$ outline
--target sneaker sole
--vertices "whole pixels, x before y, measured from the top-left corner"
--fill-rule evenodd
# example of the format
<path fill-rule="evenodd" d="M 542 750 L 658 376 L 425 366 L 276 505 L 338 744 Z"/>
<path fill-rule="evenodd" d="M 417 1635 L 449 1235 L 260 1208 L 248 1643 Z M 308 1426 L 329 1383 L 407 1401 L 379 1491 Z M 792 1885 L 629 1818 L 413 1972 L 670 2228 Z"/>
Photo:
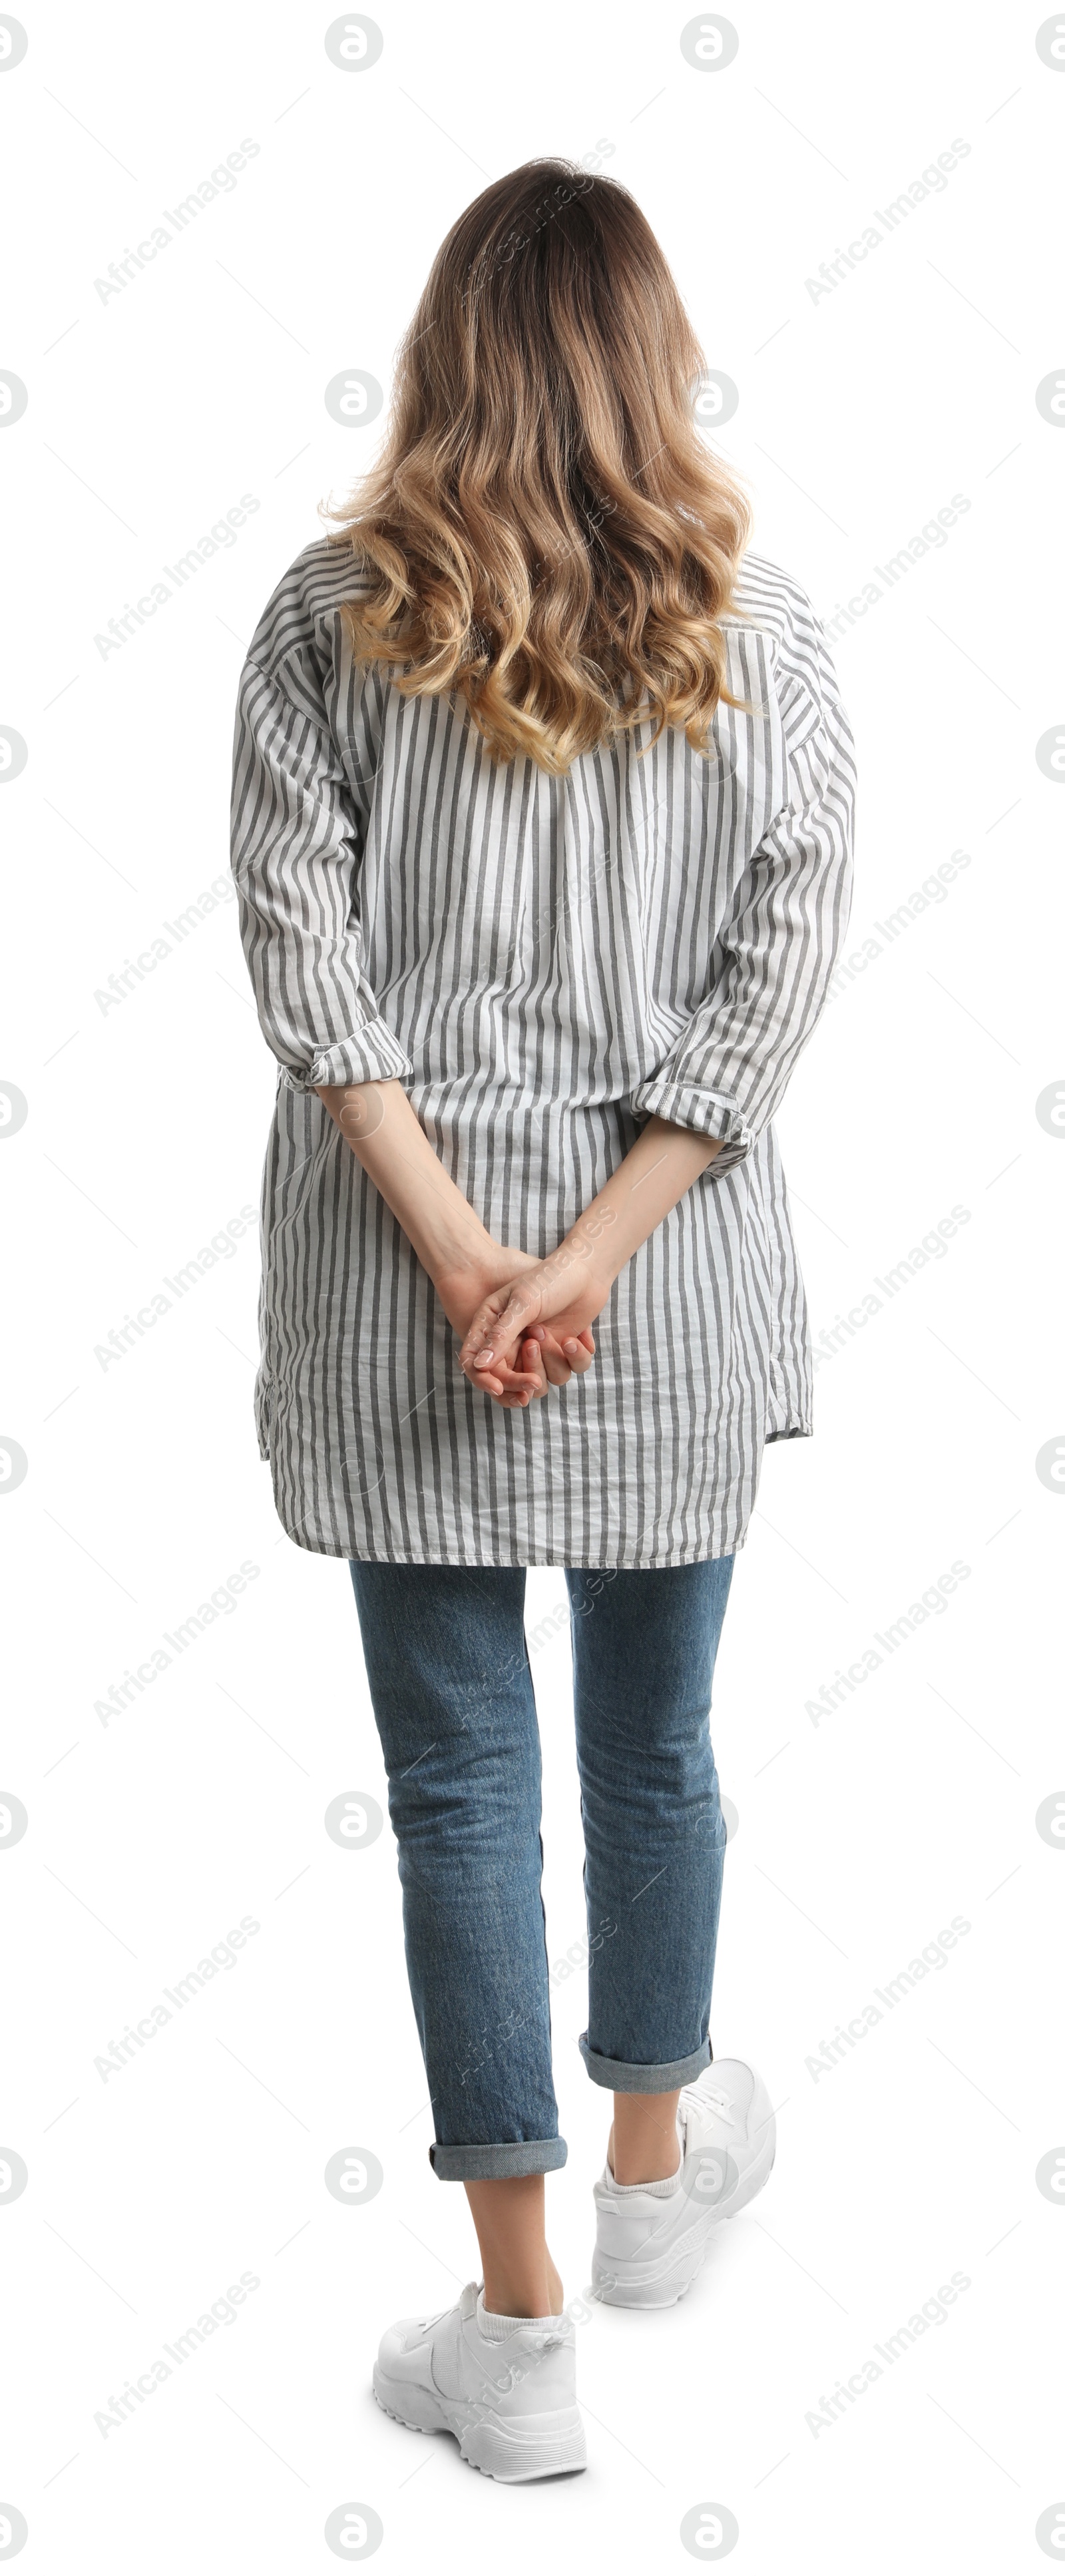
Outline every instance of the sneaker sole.
<path fill-rule="evenodd" d="M 681 2253 L 667 2254 L 642 2266 L 632 2260 L 624 2271 L 597 2251 L 593 2255 L 592 2290 L 599 2303 L 631 2308 L 656 2309 L 675 2305 L 696 2280 L 706 2258 L 713 2229 L 738 2213 L 763 2189 L 775 2162 L 776 2143 L 775 2134 L 740 2181 L 734 2193 L 720 2207 L 700 2213 L 700 2242 Z"/>
<path fill-rule="evenodd" d="M 446 2431 L 456 2438 L 461 2456 L 467 2464 L 499 2482 L 517 2483 L 580 2471 L 587 2467 L 585 2433 L 577 2406 L 510 2425 L 497 2416 L 487 2415 L 473 2422 L 428 2390 L 392 2380 L 376 2365 L 373 2376 L 373 2394 L 382 2411 L 404 2427 L 421 2432 Z"/>

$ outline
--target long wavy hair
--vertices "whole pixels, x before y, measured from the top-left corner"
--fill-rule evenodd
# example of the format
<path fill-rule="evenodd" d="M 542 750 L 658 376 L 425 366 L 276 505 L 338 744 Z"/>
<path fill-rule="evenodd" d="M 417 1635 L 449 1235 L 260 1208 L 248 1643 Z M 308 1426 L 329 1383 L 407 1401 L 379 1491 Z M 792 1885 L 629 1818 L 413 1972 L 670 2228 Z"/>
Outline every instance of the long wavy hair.
<path fill-rule="evenodd" d="M 356 663 L 387 665 L 404 695 L 457 692 L 496 760 L 530 756 L 543 771 L 564 775 L 576 757 L 651 719 L 650 746 L 667 727 L 682 727 L 693 748 L 707 752 L 716 705 L 743 705 L 726 688 L 723 625 L 752 521 L 749 501 L 731 472 L 701 444 L 692 403 L 705 362 L 662 250 L 637 204 L 622 184 L 560 159 L 534 160 L 484 189 L 445 238 L 400 349 L 384 451 L 348 502 L 328 513 L 334 542 L 352 549 L 364 584 L 344 609 Z"/>

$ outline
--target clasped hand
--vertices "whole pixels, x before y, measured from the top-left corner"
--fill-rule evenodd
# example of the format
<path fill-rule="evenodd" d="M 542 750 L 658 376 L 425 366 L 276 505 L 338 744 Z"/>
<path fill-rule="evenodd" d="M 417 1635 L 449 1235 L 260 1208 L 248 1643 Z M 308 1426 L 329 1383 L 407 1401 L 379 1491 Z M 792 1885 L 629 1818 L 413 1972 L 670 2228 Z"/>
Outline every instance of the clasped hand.
<path fill-rule="evenodd" d="M 521 1407 L 590 1368 L 596 1347 L 591 1325 L 608 1298 L 613 1278 L 604 1264 L 595 1264 L 593 1248 L 569 1240 L 544 1259 L 499 1244 L 463 1267 L 436 1277 L 435 1285 L 451 1324 L 463 1336 L 458 1361 L 468 1380 L 506 1408 Z"/>

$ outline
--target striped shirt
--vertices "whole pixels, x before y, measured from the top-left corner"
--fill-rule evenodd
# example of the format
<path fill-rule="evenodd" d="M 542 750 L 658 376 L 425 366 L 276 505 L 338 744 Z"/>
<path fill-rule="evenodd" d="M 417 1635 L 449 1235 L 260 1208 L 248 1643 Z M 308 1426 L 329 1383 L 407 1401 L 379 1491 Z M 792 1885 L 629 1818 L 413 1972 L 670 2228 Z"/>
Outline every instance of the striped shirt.
<path fill-rule="evenodd" d="M 643 1568 L 709 1560 L 743 1545 L 766 1441 L 810 1433 L 813 1353 L 773 1115 L 822 1007 L 851 904 L 853 741 L 820 623 L 800 586 L 763 557 L 746 555 L 727 632 L 728 684 L 755 712 L 718 707 L 708 756 L 670 729 L 650 751 L 651 721 L 553 778 L 525 759 L 495 765 L 459 695 L 403 697 L 382 666 L 355 668 L 338 610 L 359 584 L 352 557 L 320 539 L 297 557 L 262 613 L 241 678 L 235 740 L 232 855 L 244 948 L 263 1032 L 280 1066 L 264 1175 L 257 1428 L 284 1530 L 310 1552 L 392 1562 Z M 452 1179 L 496 1239 L 544 1257 L 598 1192 L 652 1113 L 725 1140 L 721 1151 L 622 1270 L 598 1319 L 592 1368 L 526 1408 L 503 1409 L 458 1369 L 459 1340 L 398 1222 L 329 1116 L 314 1087 L 399 1078 Z"/>

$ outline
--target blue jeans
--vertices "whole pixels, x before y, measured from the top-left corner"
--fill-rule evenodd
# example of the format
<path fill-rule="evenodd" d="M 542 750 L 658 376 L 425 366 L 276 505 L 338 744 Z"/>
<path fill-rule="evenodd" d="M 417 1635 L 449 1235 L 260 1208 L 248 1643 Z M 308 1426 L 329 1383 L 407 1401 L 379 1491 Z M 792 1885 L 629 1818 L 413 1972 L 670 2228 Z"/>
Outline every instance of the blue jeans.
<path fill-rule="evenodd" d="M 552 2077 L 548 1968 L 542 1896 L 540 1739 L 524 1629 L 525 1568 L 352 1562 L 351 1569 L 370 1691 L 388 1773 L 390 1818 L 397 1837 L 408 1972 L 434 2115 L 433 2165 L 440 2178 L 470 2180 L 552 2171 L 566 2162 Z M 730 1556 L 691 1565 L 647 1570 L 567 1570 L 589 1947 L 589 2021 L 579 2045 L 591 2080 L 616 2092 L 666 2092 L 690 2080 L 710 2062 L 709 2020 L 725 1837 L 708 1724 L 713 1668 L 735 1560 Z"/>

